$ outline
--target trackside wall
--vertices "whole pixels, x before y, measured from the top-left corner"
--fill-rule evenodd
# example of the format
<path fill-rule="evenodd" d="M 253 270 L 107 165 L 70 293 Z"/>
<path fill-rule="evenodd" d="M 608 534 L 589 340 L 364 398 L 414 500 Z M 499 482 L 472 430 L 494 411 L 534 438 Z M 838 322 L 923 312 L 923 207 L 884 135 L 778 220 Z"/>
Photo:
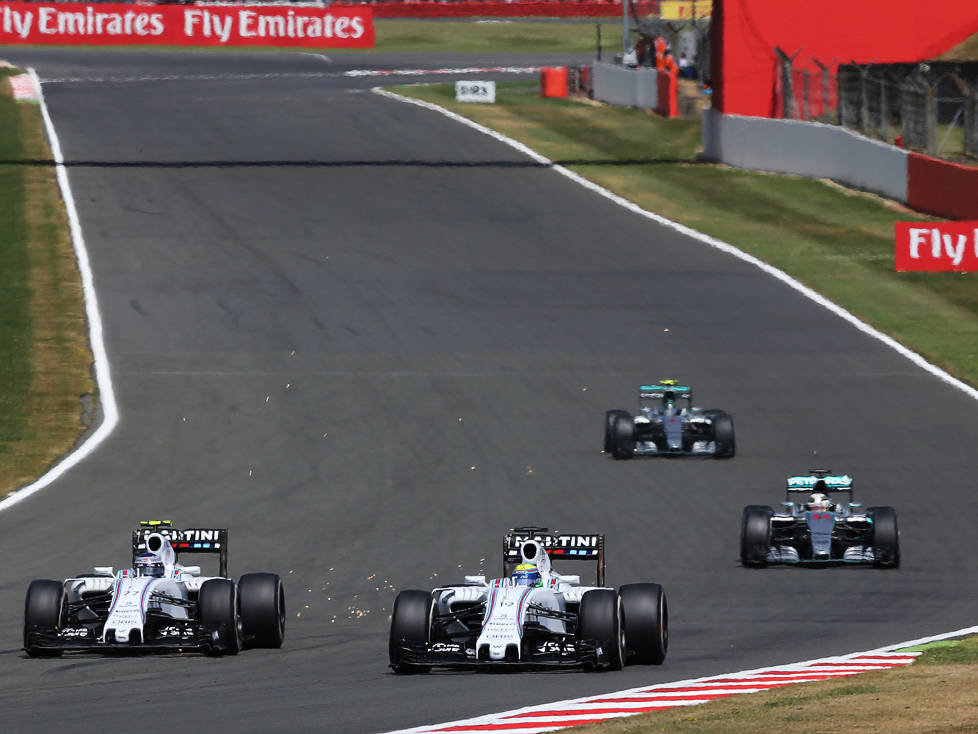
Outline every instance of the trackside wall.
<path fill-rule="evenodd" d="M 953 219 L 965 219 L 978 220 L 978 168 L 964 166 L 911 152 L 908 163 L 908 195 L 907 204 L 914 209 Z"/>
<path fill-rule="evenodd" d="M 595 62 L 592 68 L 592 80 L 594 99 L 616 105 L 655 109 L 658 105 L 658 93 L 657 89 L 658 73 L 656 69 L 646 68 L 638 68 L 634 69 L 600 62 Z"/>
<path fill-rule="evenodd" d="M 907 151 L 865 137 L 840 127 L 808 122 L 722 114 L 714 109 L 705 109 L 703 113 L 703 138 L 704 156 L 711 160 L 742 168 L 830 179 L 858 189 L 869 191 L 903 202 L 908 201 Z"/>

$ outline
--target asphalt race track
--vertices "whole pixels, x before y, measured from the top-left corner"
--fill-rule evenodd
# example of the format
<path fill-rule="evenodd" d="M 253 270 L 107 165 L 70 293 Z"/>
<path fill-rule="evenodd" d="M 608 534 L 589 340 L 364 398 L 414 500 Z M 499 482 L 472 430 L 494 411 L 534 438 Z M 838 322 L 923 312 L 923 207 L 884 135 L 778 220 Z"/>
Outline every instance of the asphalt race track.
<path fill-rule="evenodd" d="M 334 56 L 331 63 L 305 54 L 89 51 L 4 48 L 0 57 L 38 69 L 43 87 L 66 156 L 95 275 L 122 421 L 100 449 L 58 482 L 0 515 L 0 709 L 5 732 L 99 731 L 378 732 L 624 688 L 851 652 L 974 625 L 978 603 L 973 546 L 978 405 L 817 305 L 747 264 L 632 215 L 503 145 L 429 111 L 370 94 L 374 80 L 343 78 L 343 69 L 414 67 L 418 57 Z M 650 580 L 665 584 L 671 605 L 671 645 L 665 666 L 612 673 L 450 673 L 398 678 L 387 669 L 388 617 L 396 589 L 424 588 L 482 570 L 498 575 L 502 532 L 516 523 L 607 533 L 610 584 Z M 32 578 L 63 578 L 98 564 L 126 565 L 130 528 L 141 518 L 230 528 L 231 573 L 272 570 L 285 578 L 289 615 L 285 647 L 222 659 L 197 656 L 27 658 L 21 650 L 23 596 Z M 737 553 L 742 506 L 781 501 L 785 474 L 829 466 L 856 476 L 856 500 L 896 506 L 901 517 L 903 565 L 900 569 L 741 569 Z M 693 384 L 699 404 L 735 415 L 739 454 L 734 460 L 613 460 L 599 453 L 604 409 L 634 407 L 637 385 L 669 375 Z M 437 58 L 425 65 L 515 63 L 514 59 Z"/>

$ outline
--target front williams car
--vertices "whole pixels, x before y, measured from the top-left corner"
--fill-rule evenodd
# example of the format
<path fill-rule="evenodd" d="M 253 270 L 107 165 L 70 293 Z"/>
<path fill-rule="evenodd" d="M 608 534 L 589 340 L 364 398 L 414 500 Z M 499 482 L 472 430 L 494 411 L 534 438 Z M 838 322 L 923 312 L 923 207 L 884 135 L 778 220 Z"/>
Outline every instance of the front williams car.
<path fill-rule="evenodd" d="M 59 581 L 35 580 L 29 586 L 25 603 L 24 650 L 31 656 L 59 655 L 64 651 L 198 651 L 213 655 L 235 654 L 243 647 L 280 647 L 284 638 L 284 591 L 279 577 L 273 574 L 245 574 L 237 584 L 224 576 L 201 576 L 200 566 L 185 566 L 178 563 L 174 545 L 186 552 L 220 553 L 222 573 L 226 573 L 227 529 L 174 531 L 168 524 L 148 523 L 133 535 L 134 567 L 114 572 L 111 567 L 95 567 L 94 572 Z"/>
<path fill-rule="evenodd" d="M 419 672 L 433 667 L 568 666 L 620 669 L 627 661 L 661 665 L 665 657 L 668 639 L 668 617 L 664 592 L 658 584 L 631 584 L 615 589 L 599 586 L 581 586 L 579 576 L 562 575 L 553 570 L 550 555 L 556 551 L 571 551 L 587 555 L 566 556 L 598 561 L 599 544 L 603 562 L 603 536 L 563 536 L 544 532 L 519 541 L 519 561 L 508 575 L 487 581 L 483 576 L 466 576 L 464 584 L 437 588 L 432 591 L 402 590 L 394 602 L 389 647 L 391 667 L 398 673 Z M 574 547 L 567 539 L 589 542 L 592 548 Z M 504 568 L 510 565 L 511 557 L 504 556 Z M 553 540 L 558 545 L 544 545 Z"/>
<path fill-rule="evenodd" d="M 899 539 L 896 512 L 892 507 L 873 507 L 863 510 L 861 503 L 852 501 L 853 481 L 849 475 L 832 475 L 831 470 L 817 469 L 805 475 L 787 477 L 786 498 L 778 513 L 768 506 L 750 505 L 745 508 L 742 518 L 741 539 L 741 562 L 746 567 L 762 567 L 769 564 L 812 565 L 870 565 L 880 568 L 897 568 L 900 560 Z M 838 494 L 846 494 L 845 501 L 839 501 Z M 800 501 L 794 500 L 800 494 L 805 496 Z"/>

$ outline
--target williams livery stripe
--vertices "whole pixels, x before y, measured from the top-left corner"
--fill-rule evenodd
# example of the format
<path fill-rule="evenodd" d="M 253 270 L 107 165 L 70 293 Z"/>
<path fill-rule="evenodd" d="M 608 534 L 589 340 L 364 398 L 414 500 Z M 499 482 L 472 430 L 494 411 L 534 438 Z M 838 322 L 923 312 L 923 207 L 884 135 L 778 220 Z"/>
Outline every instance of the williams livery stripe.
<path fill-rule="evenodd" d="M 525 589 L 518 604 L 516 620 L 520 636 L 522 637 L 523 633 L 523 616 L 525 603 L 533 589 L 532 587 Z"/>
<path fill-rule="evenodd" d="M 482 625 L 483 629 L 489 624 L 495 607 L 495 599 L 499 588 L 501 584 L 501 579 L 496 579 L 493 583 L 489 598 L 486 607 L 486 615 Z"/>

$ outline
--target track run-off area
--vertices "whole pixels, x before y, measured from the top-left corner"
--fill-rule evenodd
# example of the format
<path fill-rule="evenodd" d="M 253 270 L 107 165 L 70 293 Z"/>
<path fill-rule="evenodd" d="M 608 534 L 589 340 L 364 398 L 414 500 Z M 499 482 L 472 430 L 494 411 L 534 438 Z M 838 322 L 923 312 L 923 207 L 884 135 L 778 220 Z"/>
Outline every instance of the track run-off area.
<path fill-rule="evenodd" d="M 10 48 L 0 58 L 37 70 L 58 137 L 90 260 L 120 422 L 96 450 L 41 491 L 0 513 L 6 571 L 0 583 L 0 700 L 6 729 L 39 733 L 69 720 L 75 730 L 167 730 L 183 720 L 203 731 L 380 732 L 869 650 L 974 624 L 973 483 L 978 404 L 964 393 L 754 265 L 623 207 L 493 138 L 425 109 L 369 92 L 378 77 L 345 75 L 350 70 L 537 66 L 568 60 L 541 58 L 318 57 L 299 53 L 221 53 Z M 607 533 L 609 583 L 663 583 L 670 602 L 670 651 L 662 667 L 630 667 L 619 673 L 447 673 L 398 678 L 387 669 L 388 616 L 397 589 L 430 587 L 472 573 L 499 574 L 502 533 L 511 526 L 533 523 L 565 531 Z M 230 528 L 230 573 L 271 570 L 285 579 L 289 615 L 285 647 L 221 659 L 191 656 L 26 658 L 20 647 L 24 592 L 33 578 L 63 578 L 95 565 L 128 563 L 130 529 L 142 518 Z M 785 476 L 817 466 L 854 475 L 857 501 L 893 505 L 900 515 L 902 562 L 900 569 L 741 569 L 737 543 L 743 505 L 778 503 Z M 694 386 L 698 405 L 727 409 L 736 419 L 738 454 L 733 460 L 612 460 L 599 452 L 603 414 L 607 408 L 633 408 L 639 383 L 674 376 Z"/>

